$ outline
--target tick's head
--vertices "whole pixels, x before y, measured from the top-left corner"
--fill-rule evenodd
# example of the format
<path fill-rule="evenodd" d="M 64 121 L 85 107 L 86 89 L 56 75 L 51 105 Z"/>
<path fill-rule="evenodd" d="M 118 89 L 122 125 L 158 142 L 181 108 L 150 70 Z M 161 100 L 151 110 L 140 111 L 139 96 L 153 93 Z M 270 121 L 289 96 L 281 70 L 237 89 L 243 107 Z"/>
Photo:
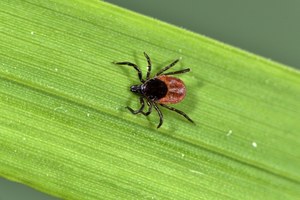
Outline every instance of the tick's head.
<path fill-rule="evenodd" d="M 142 94 L 142 91 L 141 86 L 143 85 L 133 85 L 130 87 L 130 91 L 134 93 L 141 94 Z"/>

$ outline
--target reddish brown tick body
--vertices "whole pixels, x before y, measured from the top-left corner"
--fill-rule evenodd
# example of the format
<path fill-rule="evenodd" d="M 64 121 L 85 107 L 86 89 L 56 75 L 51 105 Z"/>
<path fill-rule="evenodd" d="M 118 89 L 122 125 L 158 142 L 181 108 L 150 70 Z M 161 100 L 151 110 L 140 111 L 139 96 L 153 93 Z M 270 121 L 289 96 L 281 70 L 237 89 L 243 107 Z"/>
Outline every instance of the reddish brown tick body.
<path fill-rule="evenodd" d="M 128 65 L 133 67 L 138 73 L 138 77 L 142 84 L 130 86 L 131 93 L 132 92 L 140 95 L 141 108 L 137 110 L 127 107 L 134 115 L 140 113 L 146 116 L 152 112 L 152 107 L 155 108 L 160 118 L 160 121 L 157 127 L 158 128 L 162 125 L 163 121 L 163 116 L 157 104 L 168 109 L 176 112 L 184 117 L 188 120 L 193 123 L 192 119 L 188 117 L 185 113 L 175 108 L 169 106 L 166 104 L 175 104 L 183 100 L 186 94 L 186 89 L 184 83 L 179 79 L 168 75 L 182 74 L 190 71 L 189 68 L 173 72 L 163 73 L 175 65 L 179 60 L 176 60 L 166 67 L 162 69 L 152 78 L 150 78 L 151 66 L 151 61 L 148 55 L 144 51 L 144 55 L 147 59 L 148 67 L 147 75 L 145 81 L 142 77 L 142 73 L 138 66 L 130 62 L 115 62 L 115 64 L 122 65 Z M 149 107 L 148 111 L 146 112 L 143 111 L 145 106 L 144 99 Z"/>
<path fill-rule="evenodd" d="M 159 76 L 156 78 L 158 79 L 165 83 L 167 87 L 167 91 L 165 96 L 159 99 L 157 102 L 161 104 L 174 104 L 178 103 L 183 100 L 186 94 L 186 89 L 184 84 L 183 81 L 177 78 L 169 76 L 163 75 Z"/>

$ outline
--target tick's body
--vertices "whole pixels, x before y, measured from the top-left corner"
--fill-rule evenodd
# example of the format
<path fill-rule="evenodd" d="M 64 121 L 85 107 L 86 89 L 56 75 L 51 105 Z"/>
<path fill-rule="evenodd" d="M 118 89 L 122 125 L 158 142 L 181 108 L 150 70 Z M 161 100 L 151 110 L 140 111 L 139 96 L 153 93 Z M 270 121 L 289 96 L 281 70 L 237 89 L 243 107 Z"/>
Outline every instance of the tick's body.
<path fill-rule="evenodd" d="M 186 89 L 184 83 L 179 79 L 174 77 L 163 75 L 160 76 L 156 78 L 166 84 L 167 90 L 166 95 L 159 99 L 158 102 L 158 103 L 163 104 L 174 104 L 178 103 L 183 100 L 186 94 Z"/>
<path fill-rule="evenodd" d="M 138 72 L 139 80 L 143 83 L 139 85 L 133 85 L 130 89 L 131 91 L 140 95 L 141 108 L 137 110 L 134 110 L 129 107 L 126 107 L 134 114 L 142 113 L 147 116 L 151 113 L 153 106 L 158 113 L 160 117 L 160 122 L 157 128 L 161 126 L 163 122 L 163 116 L 160 110 L 157 105 L 158 104 L 162 106 L 178 113 L 182 115 L 191 122 L 193 122 L 185 113 L 172 107 L 165 105 L 168 104 L 175 104 L 183 100 L 186 93 L 186 89 L 184 83 L 179 79 L 168 75 L 178 74 L 185 73 L 190 71 L 190 69 L 186 69 L 167 73 L 162 73 L 174 66 L 179 60 L 176 60 L 168 66 L 159 71 L 153 78 L 150 78 L 151 66 L 151 62 L 149 57 L 145 52 L 144 54 L 148 63 L 148 68 L 146 80 L 142 79 L 142 74 L 138 66 L 132 63 L 128 62 L 117 62 L 114 64 L 124 65 L 128 65 L 134 67 Z M 144 113 L 144 98 L 149 106 L 148 112 Z"/>

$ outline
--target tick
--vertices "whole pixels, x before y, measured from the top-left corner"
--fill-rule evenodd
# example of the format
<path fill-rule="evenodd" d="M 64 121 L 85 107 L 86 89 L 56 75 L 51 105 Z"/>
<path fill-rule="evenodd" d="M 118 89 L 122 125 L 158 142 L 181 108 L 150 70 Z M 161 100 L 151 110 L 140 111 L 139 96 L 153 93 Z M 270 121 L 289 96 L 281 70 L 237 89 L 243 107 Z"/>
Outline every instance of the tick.
<path fill-rule="evenodd" d="M 157 127 L 158 129 L 163 123 L 163 115 L 158 105 L 164 107 L 181 115 L 191 122 L 194 123 L 192 119 L 186 114 L 184 112 L 177 109 L 169 106 L 168 104 L 174 104 L 178 103 L 183 100 L 186 94 L 186 88 L 182 80 L 169 75 L 182 74 L 190 71 L 189 68 L 181 70 L 170 72 L 164 73 L 168 70 L 174 66 L 180 59 L 175 60 L 169 65 L 165 67 L 155 74 L 155 76 L 151 78 L 150 75 L 152 66 L 150 58 L 144 51 L 144 55 L 147 61 L 148 65 L 147 70 L 146 79 L 143 79 L 141 70 L 136 64 L 129 62 L 114 62 L 114 64 L 121 65 L 127 65 L 133 67 L 137 71 L 139 80 L 140 80 L 141 84 L 133 85 L 130 87 L 130 91 L 139 95 L 141 107 L 137 111 L 127 106 L 126 108 L 133 114 L 138 114 L 140 113 L 146 116 L 148 116 L 152 111 L 153 106 L 158 114 L 160 119 L 159 123 Z M 145 100 L 148 106 L 148 111 L 144 113 L 145 104 Z"/>

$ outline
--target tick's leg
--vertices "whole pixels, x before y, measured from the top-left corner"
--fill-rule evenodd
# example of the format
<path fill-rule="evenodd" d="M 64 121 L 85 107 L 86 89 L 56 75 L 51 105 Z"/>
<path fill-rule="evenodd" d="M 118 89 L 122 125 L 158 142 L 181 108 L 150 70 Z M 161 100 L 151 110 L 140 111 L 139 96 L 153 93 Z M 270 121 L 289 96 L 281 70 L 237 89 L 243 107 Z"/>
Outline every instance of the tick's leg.
<path fill-rule="evenodd" d="M 144 52 L 144 55 L 147 60 L 148 65 L 147 70 L 146 80 L 148 80 L 150 78 L 151 68 L 151 61 L 149 56 Z"/>
<path fill-rule="evenodd" d="M 168 75 L 181 74 L 189 72 L 191 70 L 188 68 L 186 69 L 185 69 L 177 71 L 165 73 L 161 74 L 163 75 Z"/>
<path fill-rule="evenodd" d="M 160 121 L 157 127 L 158 129 L 163 123 L 163 116 L 160 110 L 157 105 L 158 104 L 153 103 L 153 105 L 157 112 L 160 118 Z"/>
<path fill-rule="evenodd" d="M 172 107 L 168 106 L 164 104 L 159 104 L 162 106 L 172 111 L 174 111 L 181 115 L 191 122 L 194 123 L 194 121 L 183 112 L 179 110 Z"/>
<path fill-rule="evenodd" d="M 131 108 L 127 106 L 126 108 L 130 111 L 131 111 L 132 114 L 137 114 L 142 112 L 143 114 L 143 110 L 145 105 L 144 106 L 144 101 L 142 97 L 140 97 L 140 102 L 141 106 L 140 109 L 136 110 L 134 110 Z"/>
<path fill-rule="evenodd" d="M 148 111 L 146 113 L 142 111 L 140 112 L 144 115 L 147 116 L 152 112 L 152 108 L 153 104 L 152 106 L 153 103 L 149 102 L 148 100 L 147 103 L 149 107 Z"/>
<path fill-rule="evenodd" d="M 161 74 L 165 71 L 169 69 L 175 65 L 179 60 L 178 58 L 177 60 L 176 60 L 169 65 L 159 71 L 156 75 L 157 76 Z"/>
<path fill-rule="evenodd" d="M 138 73 L 139 80 L 143 83 L 145 82 L 142 78 L 142 73 L 138 66 L 136 64 L 129 62 L 113 62 L 114 64 L 121 65 L 126 65 L 134 67 L 134 68 Z"/>

